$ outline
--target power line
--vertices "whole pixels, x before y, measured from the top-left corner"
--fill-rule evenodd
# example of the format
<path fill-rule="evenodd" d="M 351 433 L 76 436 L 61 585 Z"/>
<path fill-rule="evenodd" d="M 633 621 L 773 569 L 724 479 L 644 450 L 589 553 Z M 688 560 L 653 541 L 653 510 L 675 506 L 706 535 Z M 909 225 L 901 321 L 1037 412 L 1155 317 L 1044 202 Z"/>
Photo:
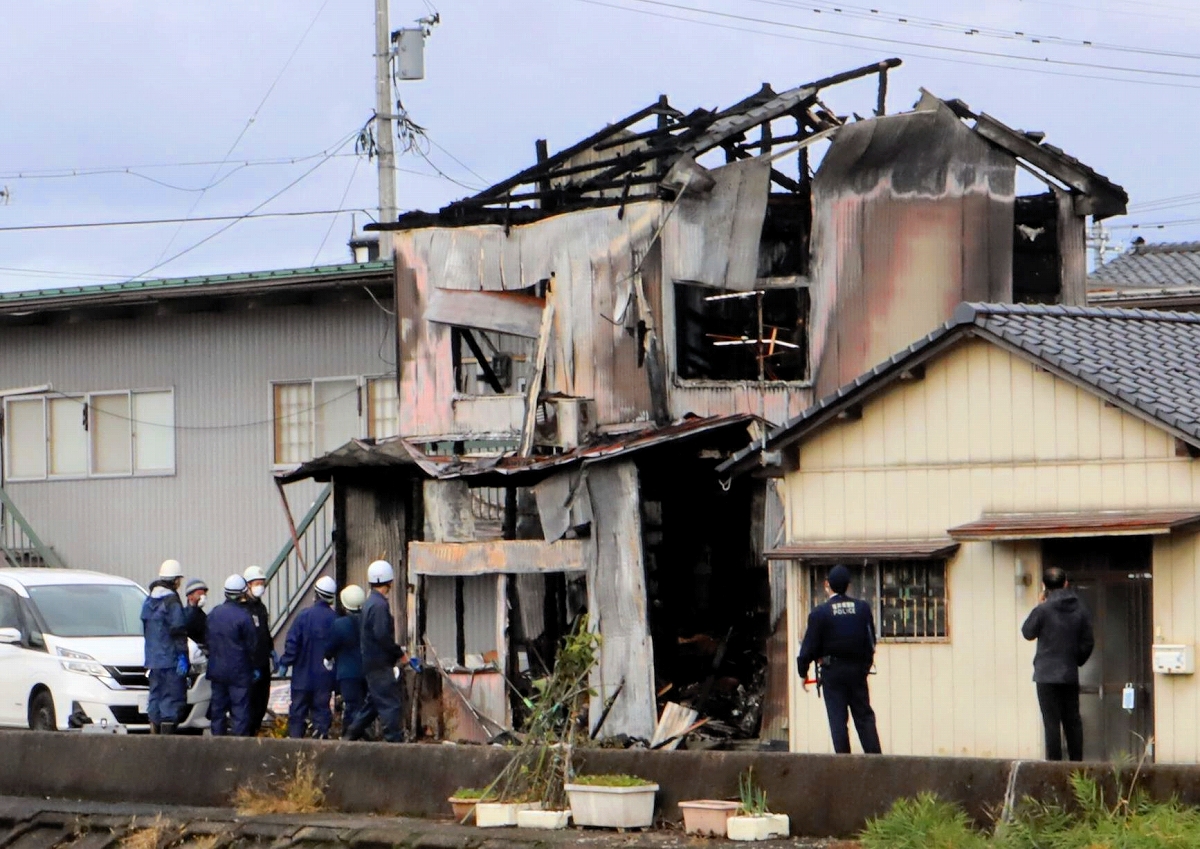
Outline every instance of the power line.
<path fill-rule="evenodd" d="M 339 207 L 343 207 L 347 198 L 362 160 L 357 158 L 344 191 L 338 204 Z M 311 264 L 315 266 L 326 243 L 338 219 L 335 215 L 331 220 L 328 228 L 315 253 Z"/>
<path fill-rule="evenodd" d="M 254 207 L 247 213 L 237 217 L 204 238 L 166 259 L 161 259 L 149 268 L 134 277 L 131 281 L 143 277 L 200 247 L 228 230 L 289 190 L 325 164 L 332 157 L 328 156 L 320 160 L 305 172 L 278 191 Z M 359 134 L 355 131 L 346 136 L 336 149 L 339 149 Z"/>
<path fill-rule="evenodd" d="M 720 23 L 626 6 L 603 0 L 576 0 L 576 2 L 669 20 L 684 22 L 707 27 L 779 38 L 805 43 L 846 48 L 854 50 L 862 50 L 864 46 L 833 41 L 827 38 L 810 38 Z M 975 67 L 996 68 L 1014 71 L 1081 79 L 1096 80 L 1159 87 L 1200 90 L 1200 86 L 1157 80 L 1135 80 L 1129 78 L 1053 70 L 1046 68 L 1032 68 L 940 56 L 910 51 L 906 52 L 911 57 Z M 973 53 L 977 51 L 958 50 L 957 52 Z"/>
<path fill-rule="evenodd" d="M 225 154 L 221 163 L 215 169 L 210 179 L 211 185 L 216 185 L 218 175 L 246 134 L 280 81 L 329 2 L 329 0 L 323 0 L 297 43 L 251 115 Z M 164 247 L 154 268 L 172 260 L 162 260 L 182 230 L 182 223 Z M 184 217 L 190 218 L 204 198 L 211 186 L 203 188 Z"/>
<path fill-rule="evenodd" d="M 1021 56 L 1016 54 L 987 51 L 910 41 L 882 36 L 873 36 L 762 18 L 684 5 L 663 0 L 629 0 L 629 1 L 658 7 L 662 7 L 753 23 L 776 26 L 810 32 L 828 34 L 893 45 L 916 47 L 1019 61 L 1042 63 L 1071 67 L 1075 67 L 1193 79 L 1200 79 L 1200 73 L 1116 66 L 1067 60 Z"/>
<path fill-rule="evenodd" d="M 1030 32 L 928 18 L 875 8 L 841 4 L 835 6 L 797 0 L 750 0 L 763 5 L 832 14 L 841 17 L 909 28 L 917 28 L 973 37 L 993 38 L 1033 44 L 1049 43 L 1060 46 L 1129 53 L 1168 58 L 1200 59 L 1200 54 L 1173 51 Z"/>
<path fill-rule="evenodd" d="M 272 212 L 260 213 L 255 212 L 236 215 L 226 215 L 185 218 L 134 219 L 128 220 L 61 223 L 51 224 L 0 226 L 0 232 L 14 232 L 85 229 L 116 227 L 219 222 L 236 222 L 250 219 L 299 217 L 329 215 L 338 215 L 347 212 L 358 212 L 363 210 L 356 208 L 336 208 L 338 209 Z M 60 272 L 34 272 L 33 270 L 12 268 L 4 270 L 25 271 L 47 274 L 57 274 Z M 101 275 L 114 278 L 114 275 Z"/>

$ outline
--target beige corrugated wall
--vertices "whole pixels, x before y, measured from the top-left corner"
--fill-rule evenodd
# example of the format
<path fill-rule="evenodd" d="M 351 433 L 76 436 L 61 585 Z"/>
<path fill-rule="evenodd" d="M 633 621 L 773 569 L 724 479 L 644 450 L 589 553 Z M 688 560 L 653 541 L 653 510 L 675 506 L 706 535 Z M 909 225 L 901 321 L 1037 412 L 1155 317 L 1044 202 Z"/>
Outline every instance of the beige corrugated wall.
<path fill-rule="evenodd" d="M 799 468 L 785 484 L 789 541 L 944 538 L 948 528 L 977 519 L 984 512 L 1111 510 L 1200 505 L 1197 461 L 1176 457 L 1173 439 L 1161 430 L 987 342 L 974 339 L 930 362 L 923 380 L 894 386 L 864 405 L 862 419 L 829 425 L 800 446 Z M 1041 568 L 1038 543 L 965 542 L 949 566 L 949 637 L 945 642 L 881 644 L 877 657 L 878 673 L 870 682 L 884 749 L 895 754 L 1041 757 L 1040 721 L 1031 675 L 1033 645 L 1019 638 L 1019 626 L 1036 599 L 1037 589 L 1016 586 L 1016 560 L 1036 576 Z M 1193 642 L 1196 638 L 1200 557 L 1195 533 L 1158 539 L 1154 555 L 1154 624 L 1164 642 Z M 1168 681 L 1155 676 L 1158 762 L 1200 761 L 1200 684 L 1193 675 Z M 790 737 L 793 751 L 831 751 L 823 703 L 802 691 L 793 675 Z M 797 566 L 789 580 L 792 609 L 806 612 L 809 606 Z M 792 617 L 790 644 L 794 656 L 803 627 L 803 617 Z"/>
<path fill-rule="evenodd" d="M 189 577 L 203 577 L 215 591 L 228 573 L 256 562 L 265 567 L 290 537 L 285 517 L 272 477 L 270 381 L 330 376 L 375 375 L 394 370 L 394 320 L 369 301 L 303 306 L 5 329 L 0 334 L 0 388 L 51 383 L 57 391 L 82 391 L 173 387 L 175 392 L 176 472 L 172 476 L 8 483 L 8 492 L 39 535 L 74 567 L 100 569 L 147 583 L 165 557 L 177 557 Z M 319 487 L 300 482 L 287 488 L 296 520 L 300 520 Z"/>

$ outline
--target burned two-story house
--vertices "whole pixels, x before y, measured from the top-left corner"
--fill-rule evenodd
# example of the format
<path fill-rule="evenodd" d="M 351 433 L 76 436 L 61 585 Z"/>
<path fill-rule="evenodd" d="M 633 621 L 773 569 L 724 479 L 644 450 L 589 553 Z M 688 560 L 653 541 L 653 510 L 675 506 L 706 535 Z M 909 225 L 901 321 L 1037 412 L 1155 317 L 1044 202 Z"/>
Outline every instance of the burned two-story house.
<path fill-rule="evenodd" d="M 1062 151 L 964 105 L 923 92 L 912 111 L 885 114 L 889 60 L 782 91 L 767 86 L 727 109 L 680 111 L 664 97 L 554 155 L 539 140 L 536 164 L 471 198 L 379 225 L 395 248 L 399 439 L 355 442 L 282 476 L 284 481 L 314 478 L 333 481 L 339 579 L 363 583 L 367 562 L 384 555 L 399 568 L 401 632 L 449 675 L 440 715 L 424 710 L 420 723 L 453 738 L 511 723 L 522 679 L 551 664 L 557 639 L 584 610 L 603 638 L 592 721 L 606 714 L 601 734 L 653 738 L 662 702 L 673 701 L 693 709 L 711 736 L 785 738 L 787 673 L 783 586 L 762 555 L 779 537 L 782 514 L 768 479 L 745 476 L 722 482 L 715 466 L 828 392 L 945 321 L 961 301 L 1083 303 L 1085 278 L 1084 231 L 1088 219 L 1123 212 L 1125 191 Z M 1018 166 L 1042 179 L 1044 193 L 1016 196 Z M 842 109 L 840 102 L 867 91 L 869 102 Z"/>

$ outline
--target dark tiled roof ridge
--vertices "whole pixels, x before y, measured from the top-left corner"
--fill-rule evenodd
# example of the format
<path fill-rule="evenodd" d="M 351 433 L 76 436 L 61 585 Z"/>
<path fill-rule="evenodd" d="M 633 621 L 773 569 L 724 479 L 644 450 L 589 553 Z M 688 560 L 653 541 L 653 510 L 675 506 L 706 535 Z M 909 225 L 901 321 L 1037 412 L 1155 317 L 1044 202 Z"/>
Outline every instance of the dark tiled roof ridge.
<path fill-rule="evenodd" d="M 1183 241 L 1179 242 L 1162 242 L 1134 244 L 1128 253 L 1144 255 L 1145 254 L 1170 253 L 1187 253 L 1200 252 L 1200 241 Z"/>
<path fill-rule="evenodd" d="M 957 307 L 947 327 L 976 323 L 979 316 L 1054 316 L 1105 319 L 1138 320 L 1165 323 L 1175 322 L 1186 323 L 1200 323 L 1200 313 L 1136 308 L 1034 304 L 1014 304 L 979 302 L 964 302 Z"/>

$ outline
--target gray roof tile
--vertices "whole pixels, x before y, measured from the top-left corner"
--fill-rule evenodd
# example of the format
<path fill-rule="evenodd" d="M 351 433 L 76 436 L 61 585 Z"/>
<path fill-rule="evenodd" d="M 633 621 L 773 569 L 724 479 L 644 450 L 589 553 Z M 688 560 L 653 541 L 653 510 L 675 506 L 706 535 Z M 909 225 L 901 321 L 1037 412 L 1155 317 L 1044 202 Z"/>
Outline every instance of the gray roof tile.
<path fill-rule="evenodd" d="M 1089 276 L 1088 283 L 1089 289 L 1129 289 L 1187 287 L 1200 286 L 1200 242 L 1182 242 L 1178 243 L 1148 243 L 1135 245 L 1131 250 L 1116 259 L 1101 266 Z"/>
<path fill-rule="evenodd" d="M 898 362 L 895 356 L 818 402 L 796 418 L 770 432 L 768 448 L 790 445 L 824 420 L 833 407 L 857 403 L 887 383 L 887 379 L 934 346 L 967 332 L 1004 344 L 1108 398 L 1118 400 L 1200 446 L 1200 314 L 1162 311 L 1002 304 L 960 304 L 953 319 L 902 352 Z M 745 469 L 755 450 L 748 447 L 718 467 L 722 474 Z"/>

